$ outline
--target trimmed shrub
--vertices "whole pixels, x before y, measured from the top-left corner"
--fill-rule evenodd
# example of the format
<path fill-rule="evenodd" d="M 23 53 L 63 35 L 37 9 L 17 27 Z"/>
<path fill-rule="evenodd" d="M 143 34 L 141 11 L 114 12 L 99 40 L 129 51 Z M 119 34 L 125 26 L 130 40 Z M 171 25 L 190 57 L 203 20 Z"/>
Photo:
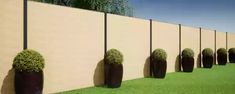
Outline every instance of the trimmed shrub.
<path fill-rule="evenodd" d="M 230 54 L 235 54 L 235 48 L 230 48 L 228 52 L 230 53 L 228 54 L 232 53 Z"/>
<path fill-rule="evenodd" d="M 193 58 L 194 57 L 194 53 L 192 49 L 188 48 L 185 48 L 182 52 L 182 57 L 186 57 Z"/>
<path fill-rule="evenodd" d="M 220 55 L 227 55 L 227 52 L 225 48 L 220 48 L 217 50 L 217 54 Z"/>
<path fill-rule="evenodd" d="M 206 48 L 202 51 L 202 55 L 205 56 L 213 56 L 213 50 L 210 48 Z"/>
<path fill-rule="evenodd" d="M 151 56 L 153 57 L 151 57 L 154 61 L 155 59 L 158 60 L 166 60 L 167 58 L 167 52 L 166 54 L 165 50 L 161 49 L 155 49 L 152 54 Z"/>
<path fill-rule="evenodd" d="M 104 59 L 105 61 L 106 62 L 110 64 L 122 64 L 123 60 L 123 56 L 121 52 L 116 49 L 111 49 L 108 51 L 107 52 Z"/>
<path fill-rule="evenodd" d="M 235 48 L 230 48 L 228 52 L 229 52 L 229 62 L 231 63 L 235 63 Z"/>
<path fill-rule="evenodd" d="M 18 71 L 36 72 L 42 71 L 42 70 L 44 67 L 44 59 L 42 55 L 36 51 L 27 49 L 28 50 L 23 50 L 22 52 L 18 53 L 16 57 L 14 59 L 13 64 L 13 68 Z"/>

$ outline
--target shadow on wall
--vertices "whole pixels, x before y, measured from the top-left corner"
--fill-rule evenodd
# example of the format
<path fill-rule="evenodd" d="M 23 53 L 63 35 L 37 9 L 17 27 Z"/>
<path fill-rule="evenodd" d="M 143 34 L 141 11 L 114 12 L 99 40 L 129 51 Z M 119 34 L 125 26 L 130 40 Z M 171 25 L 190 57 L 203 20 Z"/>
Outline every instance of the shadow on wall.
<path fill-rule="evenodd" d="M 180 56 L 178 54 L 175 60 L 175 72 L 177 72 L 181 71 L 181 69 Z"/>
<path fill-rule="evenodd" d="M 143 73 L 144 77 L 150 77 L 150 57 L 148 57 L 145 62 L 143 70 Z"/>
<path fill-rule="evenodd" d="M 8 72 L 7 76 L 4 78 L 3 83 L 1 89 L 1 94 L 15 94 L 14 90 L 15 92 L 14 87 L 14 76 L 15 74 L 14 69 L 10 69 Z"/>
<path fill-rule="evenodd" d="M 201 53 L 199 53 L 197 57 L 197 58 L 196 62 L 197 68 L 201 68 L 201 64 L 200 59 Z"/>
<path fill-rule="evenodd" d="M 104 83 L 104 61 L 102 60 L 97 63 L 93 77 L 93 82 L 95 86 L 102 86 Z"/>

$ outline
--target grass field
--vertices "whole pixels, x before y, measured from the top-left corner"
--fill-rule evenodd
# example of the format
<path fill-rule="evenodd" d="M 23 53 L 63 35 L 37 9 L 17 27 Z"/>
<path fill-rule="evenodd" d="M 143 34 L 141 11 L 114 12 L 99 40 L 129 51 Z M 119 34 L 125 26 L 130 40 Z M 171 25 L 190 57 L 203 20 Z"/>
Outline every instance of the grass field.
<path fill-rule="evenodd" d="M 112 89 L 103 87 L 93 87 L 81 89 L 70 91 L 58 93 L 59 94 L 235 94 L 235 64 L 227 64 L 226 66 L 222 66 L 214 65 L 212 69 L 208 69 L 200 68 L 194 69 L 193 73 L 187 73 L 179 72 L 169 73 L 167 74 L 165 79 L 143 78 L 133 80 L 125 81 L 123 82 L 121 87 L 116 89 Z"/>

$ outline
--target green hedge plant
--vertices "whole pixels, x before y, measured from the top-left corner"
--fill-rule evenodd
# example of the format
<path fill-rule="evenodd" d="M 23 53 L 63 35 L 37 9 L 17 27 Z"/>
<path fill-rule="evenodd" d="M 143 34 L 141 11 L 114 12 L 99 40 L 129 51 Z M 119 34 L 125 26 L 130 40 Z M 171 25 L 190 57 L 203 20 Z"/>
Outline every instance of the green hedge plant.
<path fill-rule="evenodd" d="M 232 54 L 235 54 L 235 48 L 230 48 L 228 52 Z"/>
<path fill-rule="evenodd" d="M 213 50 L 210 48 L 205 48 L 202 52 L 203 56 L 213 56 Z"/>
<path fill-rule="evenodd" d="M 220 48 L 217 50 L 217 54 L 220 55 L 227 55 L 227 50 L 224 48 Z"/>
<path fill-rule="evenodd" d="M 188 48 L 185 48 L 182 52 L 182 57 L 193 58 L 194 57 L 194 53 L 192 49 Z"/>
<path fill-rule="evenodd" d="M 18 71 L 36 72 L 42 71 L 42 68 L 43 70 L 45 64 L 44 63 L 44 59 L 42 55 L 36 51 L 28 49 L 26 50 L 21 51 L 23 52 L 18 53 L 16 57 L 14 59 L 13 64 L 13 68 Z"/>
<path fill-rule="evenodd" d="M 112 64 L 122 64 L 123 60 L 123 56 L 121 52 L 116 49 L 111 49 L 108 51 L 107 52 L 104 59 L 107 63 Z"/>
<path fill-rule="evenodd" d="M 166 54 L 165 50 L 161 49 L 156 49 L 152 52 L 151 59 L 156 60 L 166 60 L 167 58 L 167 52 Z"/>

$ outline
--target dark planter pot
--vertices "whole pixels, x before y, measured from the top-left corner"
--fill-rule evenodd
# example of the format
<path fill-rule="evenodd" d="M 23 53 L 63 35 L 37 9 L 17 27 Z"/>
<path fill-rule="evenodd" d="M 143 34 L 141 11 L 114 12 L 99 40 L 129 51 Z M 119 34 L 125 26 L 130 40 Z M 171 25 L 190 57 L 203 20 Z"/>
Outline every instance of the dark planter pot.
<path fill-rule="evenodd" d="M 231 63 L 235 63 L 235 54 L 233 53 L 229 53 L 229 62 Z"/>
<path fill-rule="evenodd" d="M 165 78 L 167 66 L 167 64 L 166 60 L 153 60 L 152 63 L 152 73 L 154 78 Z"/>
<path fill-rule="evenodd" d="M 14 79 L 15 87 L 15 93 L 18 94 L 42 94 L 43 88 L 43 71 L 37 72 L 28 72 L 22 71 L 24 72 L 15 71 L 15 81 Z"/>
<path fill-rule="evenodd" d="M 217 57 L 218 65 L 226 65 L 227 61 L 227 56 L 225 55 L 218 55 Z"/>
<path fill-rule="evenodd" d="M 203 67 L 206 68 L 212 68 L 213 64 L 213 56 L 203 56 L 202 60 L 203 58 Z"/>
<path fill-rule="evenodd" d="M 110 88 L 117 88 L 121 86 L 123 74 L 123 68 L 122 64 L 111 64 L 105 63 L 105 85 L 106 85 Z"/>
<path fill-rule="evenodd" d="M 183 72 L 193 72 L 194 64 L 194 58 L 183 57 L 182 60 L 182 64 Z"/>

